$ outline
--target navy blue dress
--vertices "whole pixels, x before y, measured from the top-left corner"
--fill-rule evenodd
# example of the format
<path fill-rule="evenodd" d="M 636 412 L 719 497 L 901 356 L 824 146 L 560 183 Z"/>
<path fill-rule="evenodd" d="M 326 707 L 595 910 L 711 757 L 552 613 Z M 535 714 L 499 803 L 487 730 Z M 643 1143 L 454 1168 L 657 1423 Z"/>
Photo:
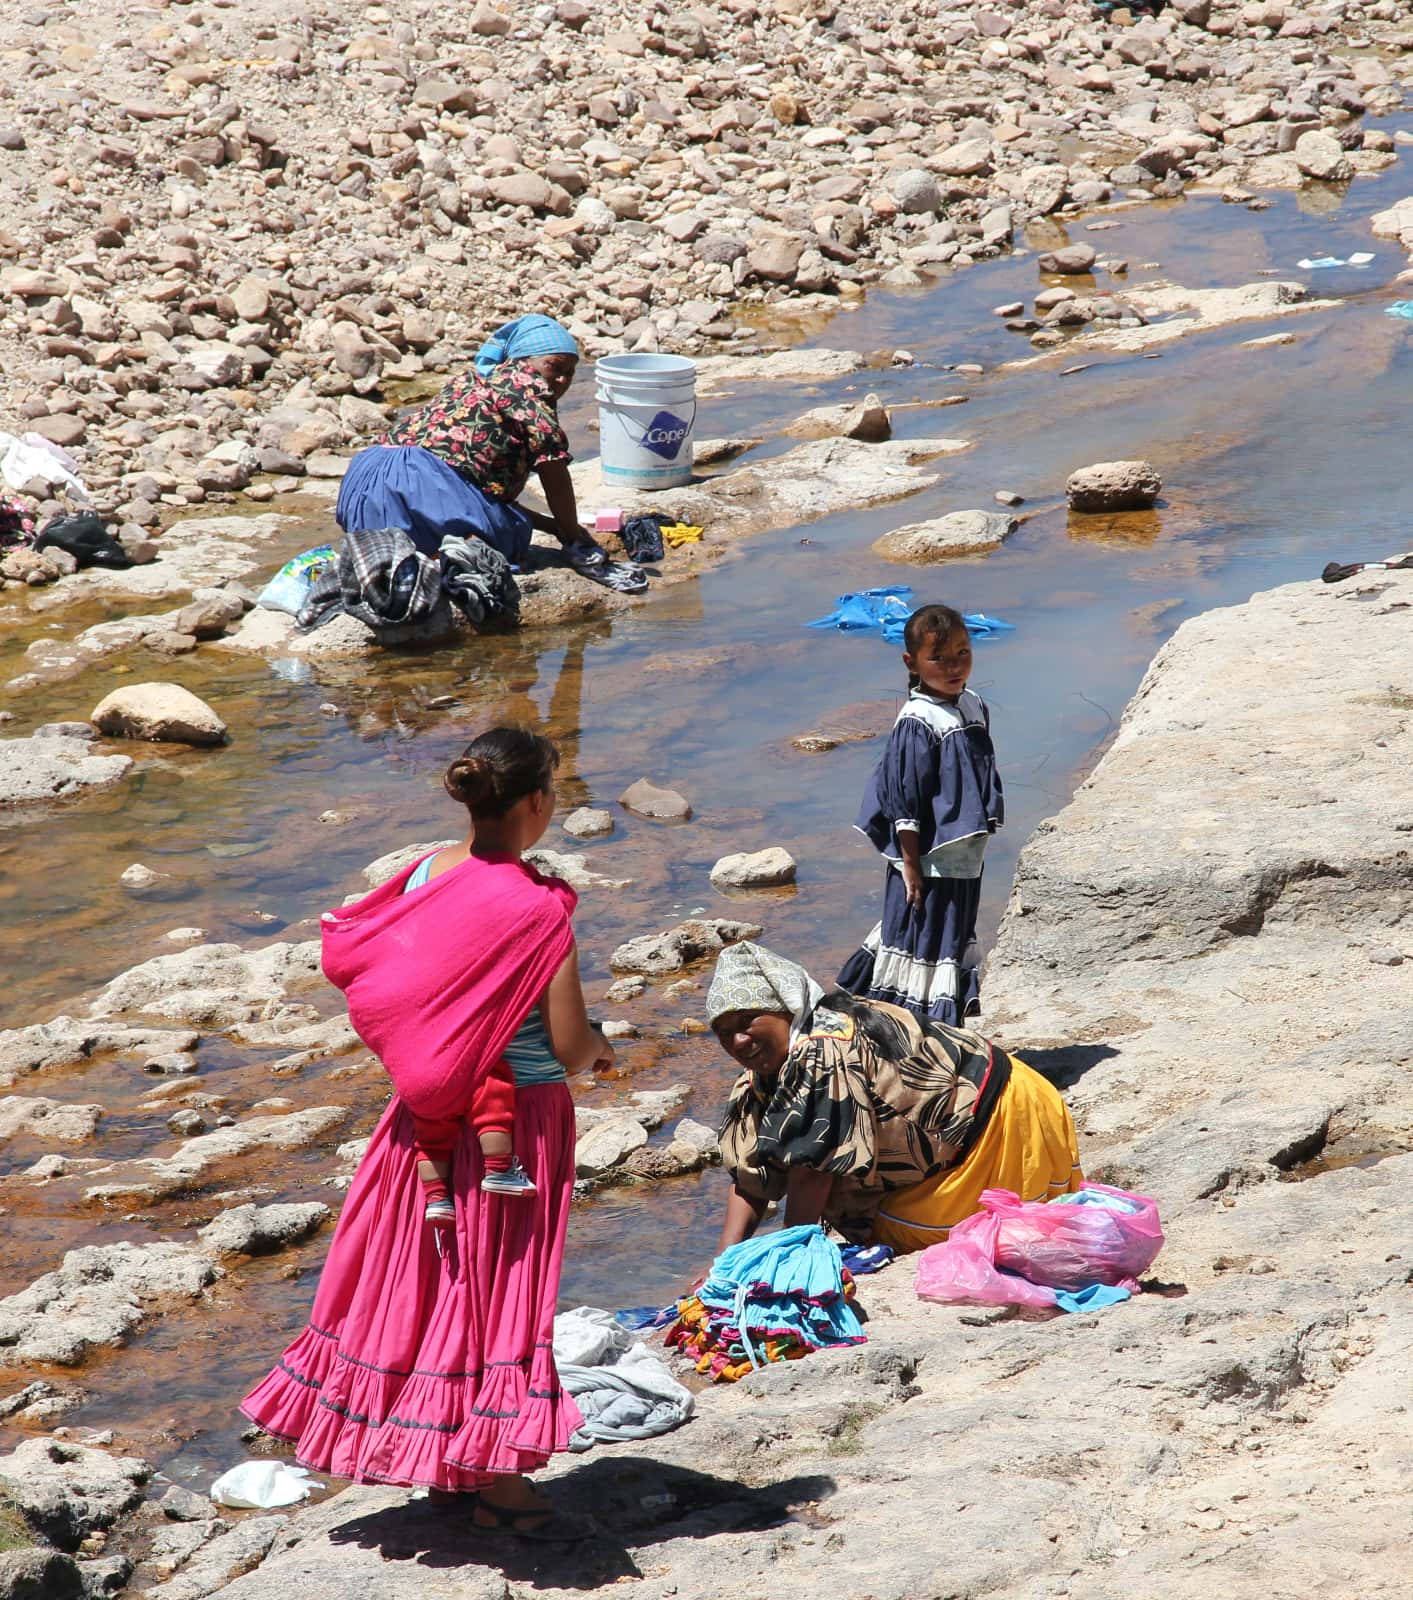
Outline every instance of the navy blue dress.
<path fill-rule="evenodd" d="M 986 841 L 1004 819 L 1004 805 L 985 703 L 973 692 L 965 689 L 955 705 L 914 687 L 895 722 L 885 750 L 869 782 L 856 824 L 886 859 L 883 917 L 838 974 L 839 987 L 861 997 L 903 1006 L 920 1017 L 959 1027 L 979 1006 L 979 962 L 975 934 Z M 900 867 L 899 832 L 915 831 L 923 876 L 923 904 L 916 910 L 909 904 Z"/>

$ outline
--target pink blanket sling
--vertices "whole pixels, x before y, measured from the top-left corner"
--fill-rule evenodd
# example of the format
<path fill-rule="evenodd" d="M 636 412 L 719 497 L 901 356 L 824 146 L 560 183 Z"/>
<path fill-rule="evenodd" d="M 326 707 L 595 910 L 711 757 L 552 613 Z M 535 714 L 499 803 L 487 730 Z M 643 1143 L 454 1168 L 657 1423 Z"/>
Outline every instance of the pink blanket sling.
<path fill-rule="evenodd" d="M 512 858 L 471 858 L 406 896 L 404 888 L 418 861 L 351 906 L 324 913 L 322 920 L 322 967 L 330 982 L 346 993 L 350 1020 L 356 1032 L 382 1062 L 403 1102 L 418 1120 L 430 1122 L 464 1116 L 482 1073 L 498 1059 L 573 947 L 571 916 L 578 898 L 568 885 Z"/>
<path fill-rule="evenodd" d="M 552 1355 L 552 1332 L 573 1181 L 574 1105 L 565 1083 L 528 1088 L 516 1094 L 515 1144 L 537 1184 L 535 1196 L 507 1199 L 482 1193 L 480 1148 L 464 1119 L 455 1140 L 451 1187 L 457 1213 L 453 1249 L 441 1260 L 424 1225 L 414 1112 L 435 1120 L 463 1119 L 486 1063 L 495 1062 L 572 948 L 573 891 L 512 859 L 471 859 L 403 896 L 413 865 L 360 901 L 324 917 L 324 973 L 347 994 L 353 1027 L 386 1065 L 397 1091 L 372 1138 L 345 1202 L 306 1327 L 240 1408 L 269 1432 L 295 1442 L 297 1460 L 315 1469 L 356 1479 L 469 1490 L 497 1472 L 533 1471 L 566 1445 L 581 1419 L 573 1400 L 561 1391 Z"/>

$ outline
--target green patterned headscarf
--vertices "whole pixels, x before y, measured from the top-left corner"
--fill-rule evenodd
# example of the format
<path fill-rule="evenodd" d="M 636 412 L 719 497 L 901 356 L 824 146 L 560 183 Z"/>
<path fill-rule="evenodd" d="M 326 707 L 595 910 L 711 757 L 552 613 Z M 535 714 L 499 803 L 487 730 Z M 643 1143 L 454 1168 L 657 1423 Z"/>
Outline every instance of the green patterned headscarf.
<path fill-rule="evenodd" d="M 728 1012 L 788 1014 L 792 1022 L 792 1036 L 808 1030 L 814 1012 L 825 993 L 804 968 L 755 943 L 743 942 L 728 946 L 719 957 L 707 999 L 707 1017 L 710 1024 Z"/>

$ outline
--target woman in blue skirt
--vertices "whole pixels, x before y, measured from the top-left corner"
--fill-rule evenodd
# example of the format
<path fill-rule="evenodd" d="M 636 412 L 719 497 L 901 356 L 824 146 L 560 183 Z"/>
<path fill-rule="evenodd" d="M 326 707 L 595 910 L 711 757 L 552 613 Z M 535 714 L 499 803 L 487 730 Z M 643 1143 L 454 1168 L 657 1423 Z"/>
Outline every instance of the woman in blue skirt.
<path fill-rule="evenodd" d="M 518 567 L 524 562 L 535 527 L 557 536 L 575 570 L 614 589 L 642 589 L 647 581 L 637 569 L 614 563 L 581 527 L 569 467 L 571 455 L 555 408 L 573 381 L 578 361 L 578 347 L 569 331 L 548 316 L 527 315 L 501 327 L 479 350 L 473 370 L 451 380 L 435 398 L 399 419 L 376 443 L 355 455 L 342 481 L 335 515 L 344 531 L 402 528 L 421 552 L 434 557 L 445 537 L 480 538 Z M 537 474 L 549 508 L 549 517 L 517 505 L 532 470 Z"/>
<path fill-rule="evenodd" d="M 913 613 L 905 627 L 903 660 L 909 674 L 909 694 L 871 779 L 856 824 L 886 859 L 883 917 L 839 973 L 838 986 L 858 996 L 904 1007 L 918 1016 L 956 1027 L 979 1008 L 979 958 L 974 940 L 987 838 L 1003 821 L 1002 787 L 989 731 L 989 711 L 980 697 L 966 687 L 972 664 L 971 642 L 962 616 L 950 607 L 930 604 Z"/>

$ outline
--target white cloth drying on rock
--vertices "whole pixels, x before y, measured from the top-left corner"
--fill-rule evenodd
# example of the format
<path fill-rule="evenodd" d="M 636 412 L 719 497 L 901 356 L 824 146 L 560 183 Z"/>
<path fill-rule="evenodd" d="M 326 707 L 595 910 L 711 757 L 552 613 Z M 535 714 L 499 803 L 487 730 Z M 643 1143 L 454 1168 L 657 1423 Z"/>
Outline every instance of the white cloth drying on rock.
<path fill-rule="evenodd" d="M 294 1504 L 310 1495 L 313 1486 L 308 1480 L 308 1469 L 276 1461 L 255 1460 L 245 1462 L 225 1472 L 210 1486 L 210 1499 L 226 1507 L 245 1509 L 269 1509 Z"/>
<path fill-rule="evenodd" d="M 632 1341 L 631 1333 L 619 1324 L 611 1312 L 597 1308 L 585 1306 L 557 1314 L 554 1320 L 553 1351 L 557 1365 L 598 1366 L 627 1350 Z"/>
<path fill-rule="evenodd" d="M 34 480 L 42 481 L 50 491 L 65 488 L 77 503 L 86 506 L 91 503 L 86 487 L 77 474 L 77 463 L 72 456 L 37 433 L 28 432 L 22 438 L 0 431 L 0 475 L 13 489 L 22 490 Z"/>
<path fill-rule="evenodd" d="M 598 1442 L 621 1442 L 650 1438 L 678 1427 L 694 1413 L 694 1395 L 676 1380 L 660 1357 L 643 1344 L 630 1345 L 631 1336 L 607 1311 L 585 1307 L 555 1317 L 554 1355 L 562 1387 L 574 1398 L 584 1416 L 584 1424 L 570 1439 L 570 1450 L 580 1453 Z"/>

